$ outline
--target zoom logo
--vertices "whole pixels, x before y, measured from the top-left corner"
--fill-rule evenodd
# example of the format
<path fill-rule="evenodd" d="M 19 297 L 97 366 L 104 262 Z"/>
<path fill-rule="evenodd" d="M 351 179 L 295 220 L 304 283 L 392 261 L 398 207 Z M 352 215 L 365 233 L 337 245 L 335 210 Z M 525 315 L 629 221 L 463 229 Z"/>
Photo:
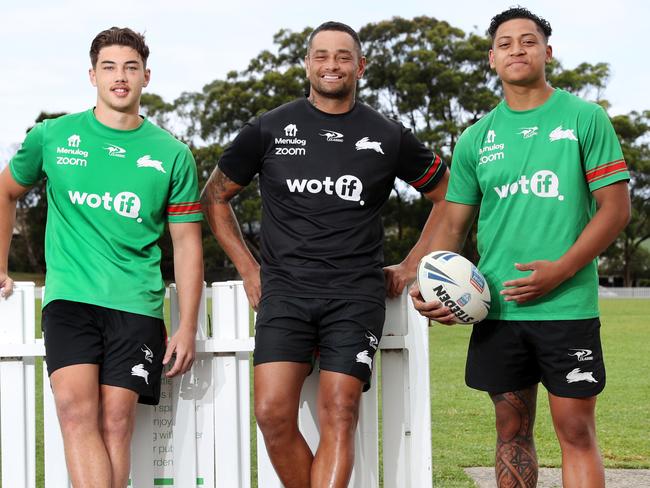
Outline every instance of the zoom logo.
<path fill-rule="evenodd" d="M 311 180 L 303 179 L 286 179 L 288 189 L 292 193 L 308 193 L 317 194 L 323 192 L 328 195 L 335 195 L 344 200 L 358 202 L 362 207 L 365 203 L 361 198 L 363 185 L 360 179 L 352 175 L 344 175 L 333 181 L 328 175 L 324 180 L 310 179 Z"/>

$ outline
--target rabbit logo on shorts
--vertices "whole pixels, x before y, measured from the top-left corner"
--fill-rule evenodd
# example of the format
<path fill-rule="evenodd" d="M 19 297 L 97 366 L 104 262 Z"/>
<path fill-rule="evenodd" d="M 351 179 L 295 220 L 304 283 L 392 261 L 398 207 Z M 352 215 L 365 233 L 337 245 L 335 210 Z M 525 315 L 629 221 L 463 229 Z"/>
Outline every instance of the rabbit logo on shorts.
<path fill-rule="evenodd" d="M 148 380 L 149 372 L 144 369 L 144 365 L 141 363 L 132 367 L 131 371 L 131 375 L 140 377 L 144 379 L 146 384 L 148 385 Z"/>

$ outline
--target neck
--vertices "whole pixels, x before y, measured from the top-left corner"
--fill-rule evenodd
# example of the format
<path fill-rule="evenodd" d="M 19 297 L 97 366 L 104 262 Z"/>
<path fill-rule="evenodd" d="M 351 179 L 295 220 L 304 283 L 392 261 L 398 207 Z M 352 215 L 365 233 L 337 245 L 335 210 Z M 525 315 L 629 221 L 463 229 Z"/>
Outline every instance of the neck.
<path fill-rule="evenodd" d="M 108 127 L 119 130 L 131 130 L 137 128 L 142 124 L 143 120 L 138 114 L 137 107 L 133 111 L 121 112 L 110 108 L 98 101 L 97 105 L 94 110 L 94 113 L 97 120 Z"/>
<path fill-rule="evenodd" d="M 555 90 L 545 81 L 535 86 L 520 86 L 504 83 L 503 84 L 504 93 L 506 102 L 510 109 L 520 111 L 534 109 L 547 101 Z"/>
<path fill-rule="evenodd" d="M 331 114 L 340 114 L 349 112 L 354 107 L 355 101 L 355 95 L 353 91 L 349 96 L 341 99 L 325 97 L 317 93 L 311 89 L 308 99 L 312 105 L 320 110 L 320 111 Z"/>

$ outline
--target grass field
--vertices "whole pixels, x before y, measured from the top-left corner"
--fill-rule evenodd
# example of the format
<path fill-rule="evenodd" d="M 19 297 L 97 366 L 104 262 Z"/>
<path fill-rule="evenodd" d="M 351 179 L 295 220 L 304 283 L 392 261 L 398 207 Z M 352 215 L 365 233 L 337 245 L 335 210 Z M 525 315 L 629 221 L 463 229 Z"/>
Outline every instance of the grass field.
<path fill-rule="evenodd" d="M 606 467 L 635 468 L 650 468 L 650 375 L 648 371 L 650 367 L 650 300 L 602 300 L 601 305 L 601 333 L 607 370 L 607 386 L 599 398 L 597 408 L 597 429 Z M 495 437 L 492 403 L 486 393 L 477 392 L 464 386 L 464 364 L 467 345 L 471 329 L 467 327 L 434 326 L 430 334 L 432 393 L 432 413 L 434 486 L 446 488 L 469 487 L 475 486 L 462 470 L 463 466 L 493 466 Z M 560 467 L 560 452 L 551 423 L 546 392 L 540 385 L 536 426 L 536 444 L 540 466 Z"/>
<path fill-rule="evenodd" d="M 650 468 L 650 442 L 648 438 L 650 422 L 650 342 L 647 337 L 650 330 L 650 300 L 601 300 L 602 326 L 601 331 L 608 374 L 607 385 L 598 402 L 598 433 L 606 467 Z M 463 472 L 463 466 L 491 466 L 493 462 L 494 430 L 492 405 L 487 395 L 467 388 L 464 384 L 464 363 L 470 328 L 435 326 L 430 330 L 432 427 L 433 475 L 435 488 L 475 487 L 473 483 Z M 560 466 L 560 454 L 551 423 L 545 390 L 540 386 L 536 430 L 537 450 L 541 466 Z M 42 419 L 37 424 L 37 487 L 43 488 Z M 42 361 L 37 361 L 37 419 L 41 419 L 42 399 L 40 384 Z M 40 308 L 37 312 L 37 336 L 40 336 Z"/>

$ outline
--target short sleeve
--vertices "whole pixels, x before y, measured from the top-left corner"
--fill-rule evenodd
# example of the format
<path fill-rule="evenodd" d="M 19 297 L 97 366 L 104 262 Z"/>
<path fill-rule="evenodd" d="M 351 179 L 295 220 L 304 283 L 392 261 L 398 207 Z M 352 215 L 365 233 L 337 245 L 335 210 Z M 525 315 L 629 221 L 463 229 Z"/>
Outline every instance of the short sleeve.
<path fill-rule="evenodd" d="M 190 150 L 186 146 L 185 150 L 178 155 L 174 165 L 171 181 L 171 187 L 167 209 L 167 220 L 171 223 L 177 223 L 201 221 L 203 217 L 200 204 L 197 172 L 195 160 Z"/>
<path fill-rule="evenodd" d="M 459 203 L 469 205 L 476 205 L 480 204 L 482 197 L 482 192 L 477 178 L 476 169 L 476 160 L 475 153 L 472 149 L 472 139 L 466 130 L 461 136 L 455 147 L 452 159 L 451 172 L 446 199 L 451 202 Z"/>
<path fill-rule="evenodd" d="M 261 122 L 259 118 L 255 120 L 244 125 L 244 126 L 234 140 L 225 150 L 218 164 L 219 169 L 229 178 L 240 186 L 247 186 L 260 170 L 263 156 L 263 142 L 261 132 Z"/>
<path fill-rule="evenodd" d="M 598 189 L 616 182 L 629 179 L 630 177 L 616 133 L 604 109 L 598 107 L 588 121 L 587 127 L 581 131 L 581 146 L 586 180 L 592 192 Z"/>
<path fill-rule="evenodd" d="M 43 134 L 44 128 L 43 123 L 39 123 L 30 130 L 24 140 L 19 150 L 11 160 L 9 165 L 11 173 L 16 182 L 23 186 L 31 186 L 44 177 L 42 152 L 43 144 Z"/>
<path fill-rule="evenodd" d="M 418 140 L 410 130 L 402 126 L 397 177 L 401 179 L 418 191 L 424 193 L 428 192 L 434 188 L 443 176 L 446 170 L 446 166 L 439 156 L 435 154 L 425 146 L 422 142 Z"/>

